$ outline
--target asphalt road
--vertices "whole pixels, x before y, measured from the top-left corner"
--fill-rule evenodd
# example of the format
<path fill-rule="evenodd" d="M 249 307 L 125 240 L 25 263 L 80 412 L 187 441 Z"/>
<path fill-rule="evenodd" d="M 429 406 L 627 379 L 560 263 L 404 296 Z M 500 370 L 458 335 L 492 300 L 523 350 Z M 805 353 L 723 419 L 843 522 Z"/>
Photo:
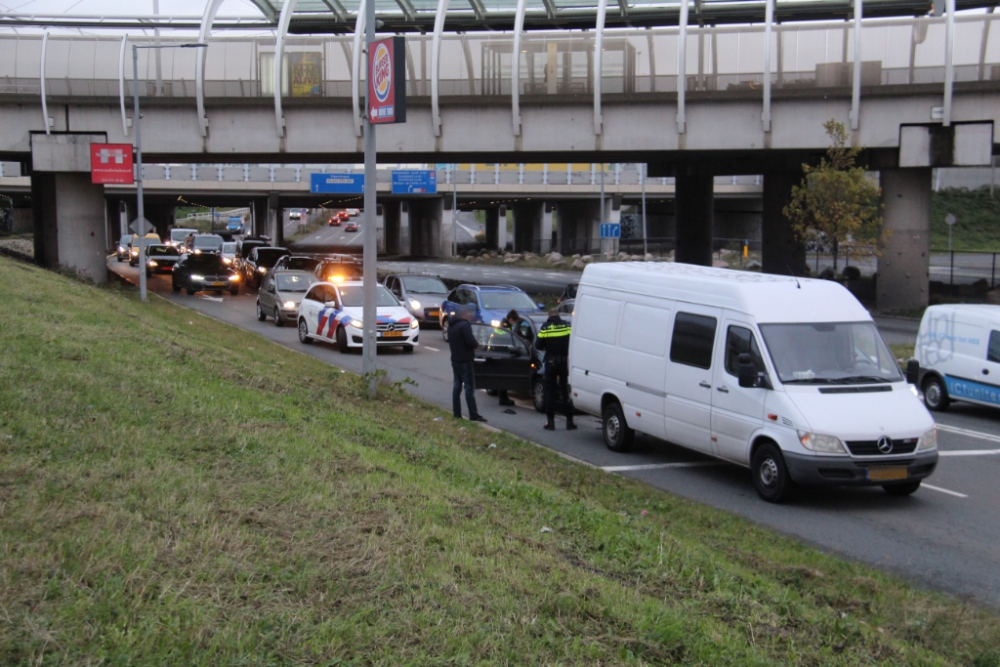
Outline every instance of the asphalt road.
<path fill-rule="evenodd" d="M 358 232 L 346 232 L 343 225 L 338 227 L 325 226 L 313 234 L 288 246 L 298 251 L 307 253 L 328 252 L 335 247 L 338 252 L 361 252 L 363 241 L 364 214 L 349 219 L 358 225 Z M 471 243 L 474 239 L 475 235 L 483 231 L 483 225 L 475 221 L 473 213 L 469 211 L 463 211 L 458 214 L 455 230 L 455 240 L 459 243 Z"/>
<path fill-rule="evenodd" d="M 1000 411 L 957 405 L 948 413 L 937 415 L 941 458 L 937 472 L 910 498 L 891 497 L 878 488 L 867 489 L 803 488 L 795 500 L 787 505 L 771 505 L 758 499 L 746 469 L 706 458 L 662 441 L 637 435 L 635 452 L 619 455 L 605 449 L 597 418 L 581 417 L 579 431 L 542 431 L 543 417 L 534 411 L 526 397 L 516 397 L 515 414 L 506 414 L 494 398 L 478 392 L 479 407 L 489 424 L 614 474 L 629 476 L 663 490 L 727 510 L 833 553 L 883 569 L 930 588 L 946 591 L 1000 610 L 1000 521 L 995 510 L 1000 504 Z M 169 277 L 156 276 L 149 281 L 150 289 L 167 299 L 231 324 L 350 372 L 361 372 L 361 355 L 340 353 L 330 344 L 301 345 L 294 330 L 255 320 L 255 293 L 246 292 L 237 297 L 188 296 L 171 292 Z M 413 355 L 386 349 L 378 354 L 378 363 L 394 382 L 408 377 L 418 384 L 406 388 L 408 392 L 450 411 L 451 374 L 447 347 L 437 330 L 425 330 Z M 107 266 L 135 283 L 137 271 L 110 259 Z M 482 431 L 483 446 L 489 445 L 490 431 Z"/>

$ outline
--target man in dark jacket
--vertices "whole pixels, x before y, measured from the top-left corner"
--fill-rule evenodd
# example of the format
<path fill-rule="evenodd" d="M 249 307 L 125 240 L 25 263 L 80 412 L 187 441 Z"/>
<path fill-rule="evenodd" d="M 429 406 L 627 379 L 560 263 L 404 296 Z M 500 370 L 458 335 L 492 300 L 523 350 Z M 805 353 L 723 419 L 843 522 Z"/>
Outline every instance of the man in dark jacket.
<path fill-rule="evenodd" d="M 478 412 L 475 396 L 474 367 L 474 356 L 478 343 L 473 333 L 470 323 L 474 313 L 473 308 L 467 305 L 460 308 L 450 320 L 448 334 L 453 372 L 453 416 L 457 419 L 462 419 L 461 404 L 461 395 L 464 384 L 465 395 L 471 421 L 487 422 Z"/>
<path fill-rule="evenodd" d="M 547 431 L 555 429 L 554 419 L 555 403 L 562 396 L 568 431 L 577 429 L 573 419 L 574 410 L 568 387 L 568 357 L 571 325 L 560 318 L 558 310 L 554 309 L 549 312 L 549 317 L 537 335 L 534 349 L 545 351 L 544 394 L 547 422 L 544 427 Z"/>

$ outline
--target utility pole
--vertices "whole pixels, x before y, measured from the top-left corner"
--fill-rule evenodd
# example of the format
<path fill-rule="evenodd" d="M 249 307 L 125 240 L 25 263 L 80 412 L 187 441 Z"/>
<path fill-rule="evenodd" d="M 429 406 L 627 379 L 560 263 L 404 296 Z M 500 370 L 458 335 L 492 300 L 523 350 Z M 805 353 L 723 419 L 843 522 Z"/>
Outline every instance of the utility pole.
<path fill-rule="evenodd" d="M 370 112 L 371 102 L 366 93 L 366 105 L 364 123 L 365 180 L 364 195 L 365 221 L 363 244 L 363 377 L 366 384 L 366 391 L 369 398 L 375 398 L 377 386 L 377 272 L 376 268 L 377 256 L 376 221 L 376 152 L 375 127 L 370 121 Z M 365 4 L 365 41 L 366 45 L 364 59 L 367 68 L 369 47 L 375 40 L 375 0 L 366 0 Z M 371 77 L 371 72 L 367 72 L 366 81 Z"/>
<path fill-rule="evenodd" d="M 648 173 L 648 165 L 644 162 L 641 166 L 641 170 L 640 174 L 641 178 L 642 194 L 642 220 L 644 249 L 644 261 L 648 252 L 647 227 L 646 196 L 646 180 Z"/>

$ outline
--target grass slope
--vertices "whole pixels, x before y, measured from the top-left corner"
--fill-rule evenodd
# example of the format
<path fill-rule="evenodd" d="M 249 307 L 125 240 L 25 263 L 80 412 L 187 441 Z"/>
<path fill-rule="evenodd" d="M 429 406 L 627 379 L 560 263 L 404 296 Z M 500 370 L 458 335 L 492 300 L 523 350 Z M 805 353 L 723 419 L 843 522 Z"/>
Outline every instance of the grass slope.
<path fill-rule="evenodd" d="M 948 250 L 948 227 L 944 220 L 948 213 L 955 214 L 957 221 L 953 232 L 953 249 L 958 250 L 1000 252 L 1000 197 L 991 199 L 988 187 L 973 191 L 954 189 L 945 189 L 933 194 L 932 203 L 931 234 L 931 247 L 936 250 Z"/>
<path fill-rule="evenodd" d="M 97 288 L 1 258 L 0 368 L 0 664 L 209 665 L 552 665 L 996 665 L 1000 623 L 994 615 L 940 595 L 919 591 L 871 569 L 836 559 L 729 515 L 560 459 L 548 451 L 450 419 L 389 386 L 374 403 L 361 398 L 360 379 L 154 297 L 141 306 L 130 289 Z"/>

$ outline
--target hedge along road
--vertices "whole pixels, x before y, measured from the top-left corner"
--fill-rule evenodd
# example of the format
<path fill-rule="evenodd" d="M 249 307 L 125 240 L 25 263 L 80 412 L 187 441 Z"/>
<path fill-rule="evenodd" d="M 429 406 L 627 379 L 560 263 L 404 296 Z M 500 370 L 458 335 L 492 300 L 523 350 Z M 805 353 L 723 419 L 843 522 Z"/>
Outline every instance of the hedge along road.
<path fill-rule="evenodd" d="M 831 552 L 887 570 L 930 588 L 943 590 L 1000 610 L 1000 549 L 1000 521 L 995 517 L 1000 495 L 996 481 L 1000 475 L 1000 413 L 968 406 L 954 406 L 951 412 L 937 415 L 941 458 L 937 471 L 911 498 L 896 498 L 879 489 L 806 488 L 789 505 L 771 505 L 758 498 L 746 469 L 709 459 L 662 441 L 637 435 L 634 452 L 623 456 L 606 450 L 597 418 L 581 417 L 576 430 L 543 431 L 544 417 L 535 411 L 526 397 L 517 397 L 513 416 L 498 406 L 497 399 L 478 392 L 479 407 L 489 424 L 590 465 L 643 481 L 654 487 L 732 512 Z M 257 334 L 349 372 L 361 373 L 361 355 L 339 353 L 332 344 L 301 345 L 293 327 L 278 328 L 269 320 L 263 324 L 255 319 L 255 291 L 245 290 L 237 297 L 172 294 L 169 277 L 157 276 L 148 281 L 150 290 L 169 300 Z M 393 382 L 406 382 L 408 392 L 450 410 L 452 377 L 447 347 L 437 330 L 425 329 L 413 355 L 387 349 L 379 353 L 379 366 Z M 107 267 L 133 283 L 137 281 L 137 271 L 110 258 Z"/>

